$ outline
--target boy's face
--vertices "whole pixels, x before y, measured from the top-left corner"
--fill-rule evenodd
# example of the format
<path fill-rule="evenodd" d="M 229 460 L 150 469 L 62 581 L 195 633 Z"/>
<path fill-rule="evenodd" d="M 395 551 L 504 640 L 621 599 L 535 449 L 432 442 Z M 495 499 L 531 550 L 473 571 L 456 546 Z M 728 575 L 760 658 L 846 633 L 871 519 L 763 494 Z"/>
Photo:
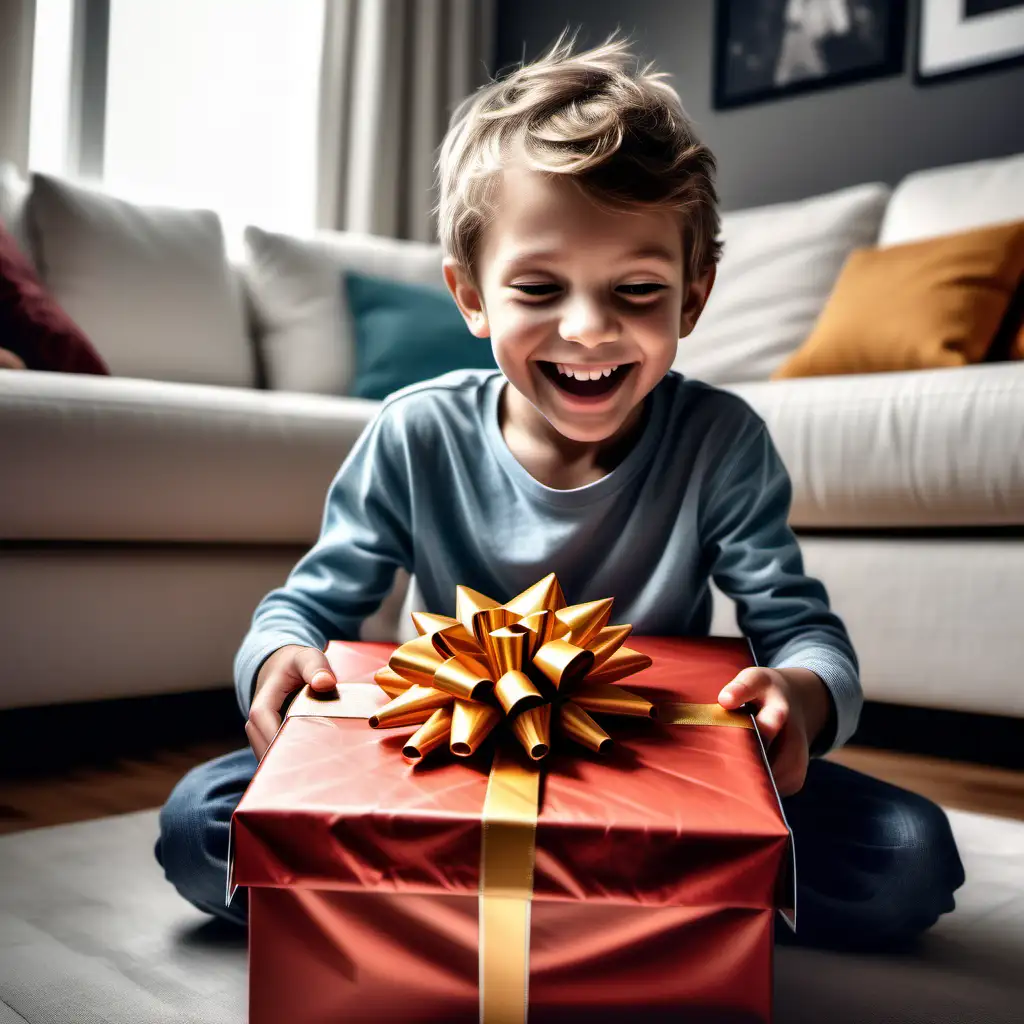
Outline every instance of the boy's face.
<path fill-rule="evenodd" d="M 685 282 L 681 227 L 677 213 L 656 208 L 617 212 L 600 207 L 569 181 L 523 169 L 505 170 L 495 216 L 484 233 L 474 283 L 462 269 L 448 261 L 445 276 L 471 331 L 480 338 L 490 337 L 498 365 L 518 394 L 564 438 L 590 444 L 613 439 L 632 424 L 644 398 L 671 368 L 679 338 L 690 333 L 709 293 L 713 274 L 694 282 Z"/>

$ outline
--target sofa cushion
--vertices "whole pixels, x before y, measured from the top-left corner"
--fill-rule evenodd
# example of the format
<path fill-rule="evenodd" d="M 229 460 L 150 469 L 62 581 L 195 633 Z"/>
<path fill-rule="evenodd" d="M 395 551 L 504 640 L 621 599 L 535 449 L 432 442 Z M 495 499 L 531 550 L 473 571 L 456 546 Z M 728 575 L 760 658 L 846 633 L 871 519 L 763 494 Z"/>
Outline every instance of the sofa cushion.
<path fill-rule="evenodd" d="M 43 175 L 34 175 L 27 216 L 35 246 L 35 261 L 50 292 L 93 342 L 114 373 L 124 377 L 243 386 L 255 384 L 254 352 L 247 334 L 241 291 L 227 262 L 220 219 L 212 212 L 139 206 Z"/>
<path fill-rule="evenodd" d="M 921 369 L 981 362 L 991 348 L 1024 273 L 1024 224 L 1024 219 L 1010 224 L 986 227 L 931 239 L 880 248 L 859 250 L 851 255 L 810 337 L 772 376 L 779 378 Z"/>
<path fill-rule="evenodd" d="M 822 309 L 846 259 L 854 249 L 873 245 L 890 190 L 882 184 L 866 184 L 801 201 L 726 213 L 722 219 L 723 255 L 709 302 L 691 336 L 681 340 L 674 367 L 684 374 L 714 383 L 764 380 L 805 341 Z"/>
<path fill-rule="evenodd" d="M 885 213 L 880 232 L 879 245 L 892 245 L 1024 218 L 1024 153 L 1016 156 L 931 169 L 908 175 L 895 189 Z"/>
<path fill-rule="evenodd" d="M 1024 363 L 1005 363 L 900 373 L 798 379 L 730 386 L 765 419 L 794 484 L 791 523 L 801 529 L 1024 525 Z"/>
<path fill-rule="evenodd" d="M 174 383 L 25 371 L 0 374 L 0 460 L 5 477 L 16 482 L 18 501 L 0 501 L 0 540 L 157 541 L 312 544 L 318 533 L 327 489 L 336 470 L 380 404 L 368 401 Z"/>
<path fill-rule="evenodd" d="M 307 239 L 249 227 L 244 234 L 248 257 L 246 281 L 257 322 L 256 329 L 270 387 L 280 390 L 340 395 L 349 394 L 355 374 L 355 345 L 352 318 L 342 286 L 342 273 L 350 270 L 443 288 L 440 246 L 329 231 Z"/>
<path fill-rule="evenodd" d="M 88 339 L 41 284 L 33 267 L 12 236 L 0 223 L 0 350 L 12 352 L 30 369 L 103 374 L 110 372 Z"/>

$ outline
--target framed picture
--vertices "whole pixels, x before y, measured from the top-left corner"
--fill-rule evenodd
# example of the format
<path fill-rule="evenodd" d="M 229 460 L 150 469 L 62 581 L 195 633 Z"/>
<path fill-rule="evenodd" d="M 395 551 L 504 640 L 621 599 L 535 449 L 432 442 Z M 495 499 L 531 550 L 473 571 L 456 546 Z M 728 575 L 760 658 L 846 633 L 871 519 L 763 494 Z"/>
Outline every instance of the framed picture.
<path fill-rule="evenodd" d="M 915 81 L 922 84 L 1006 66 L 1024 61 L 1024 0 L 921 0 L 919 26 L 916 51 Z"/>
<path fill-rule="evenodd" d="M 903 72 L 906 11 L 906 0 L 716 0 L 716 20 L 714 46 L 714 108 L 724 109 Z"/>

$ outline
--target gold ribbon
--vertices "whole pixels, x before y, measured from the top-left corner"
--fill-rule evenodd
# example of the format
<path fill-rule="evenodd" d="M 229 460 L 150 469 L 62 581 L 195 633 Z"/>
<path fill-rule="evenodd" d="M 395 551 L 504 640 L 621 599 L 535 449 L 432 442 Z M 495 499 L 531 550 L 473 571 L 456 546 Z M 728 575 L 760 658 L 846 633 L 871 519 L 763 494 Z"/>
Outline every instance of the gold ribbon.
<path fill-rule="evenodd" d="M 455 756 L 470 756 L 503 720 L 531 759 L 539 762 L 551 751 L 553 718 L 562 734 L 599 753 L 608 750 L 612 738 L 592 717 L 590 712 L 649 718 L 658 716 L 653 703 L 614 684 L 652 664 L 650 657 L 623 646 L 632 626 L 608 626 L 613 600 L 607 599 L 567 606 L 557 578 L 552 573 L 504 605 L 470 588 L 457 587 L 456 618 L 416 612 L 412 618 L 420 636 L 396 649 L 386 667 L 375 674 L 375 680 L 393 699 L 368 720 L 374 729 L 421 724 L 402 752 L 414 764 L 446 744 Z"/>
<path fill-rule="evenodd" d="M 491 768 L 482 817 L 483 824 L 479 913 L 479 948 L 480 1024 L 525 1024 L 528 1014 L 530 923 L 536 831 L 539 809 L 540 766 L 499 748 Z M 666 702 L 657 704 L 659 722 L 675 726 L 707 726 L 755 729 L 751 714 L 727 710 L 716 704 Z"/>
<path fill-rule="evenodd" d="M 481 873 L 479 905 L 479 1003 L 481 1024 L 520 1024 L 526 1020 L 528 1007 L 530 928 L 536 829 L 540 796 L 540 767 L 534 762 L 527 763 L 511 751 L 497 750 L 488 781 L 482 817 Z"/>

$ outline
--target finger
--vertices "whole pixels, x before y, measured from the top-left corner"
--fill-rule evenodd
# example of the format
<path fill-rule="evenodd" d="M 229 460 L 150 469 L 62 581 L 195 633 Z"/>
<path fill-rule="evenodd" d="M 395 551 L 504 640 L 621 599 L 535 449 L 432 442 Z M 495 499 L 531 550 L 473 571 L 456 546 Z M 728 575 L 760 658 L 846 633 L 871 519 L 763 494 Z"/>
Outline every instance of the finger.
<path fill-rule="evenodd" d="M 766 745 L 770 745 L 781 732 L 789 717 L 789 707 L 786 701 L 779 696 L 775 690 L 769 692 L 755 718 L 759 732 Z"/>
<path fill-rule="evenodd" d="M 781 735 L 771 758 L 772 771 L 776 786 L 781 796 L 791 796 L 800 790 L 805 782 L 809 761 L 809 756 L 806 743 L 797 730 L 785 729 Z"/>
<path fill-rule="evenodd" d="M 279 714 L 271 708 L 266 706 L 258 706 L 254 703 L 253 707 L 251 708 L 246 730 L 255 751 L 260 757 L 264 753 L 280 727 L 281 721 Z M 250 727 L 256 735 L 258 742 L 262 749 L 258 751 L 249 731 Z"/>
<path fill-rule="evenodd" d="M 305 648 L 296 653 L 295 664 L 301 678 L 302 682 L 309 684 L 315 691 L 324 692 L 332 689 L 338 684 L 324 653 L 313 648 Z"/>
<path fill-rule="evenodd" d="M 245 732 L 250 745 L 258 760 L 262 760 L 269 744 L 255 724 L 250 720 L 245 723 Z"/>
<path fill-rule="evenodd" d="M 762 668 L 752 667 L 743 670 L 728 684 L 721 691 L 717 701 L 726 709 L 733 710 L 747 703 L 759 703 L 772 683 L 772 677 L 769 671 Z"/>

